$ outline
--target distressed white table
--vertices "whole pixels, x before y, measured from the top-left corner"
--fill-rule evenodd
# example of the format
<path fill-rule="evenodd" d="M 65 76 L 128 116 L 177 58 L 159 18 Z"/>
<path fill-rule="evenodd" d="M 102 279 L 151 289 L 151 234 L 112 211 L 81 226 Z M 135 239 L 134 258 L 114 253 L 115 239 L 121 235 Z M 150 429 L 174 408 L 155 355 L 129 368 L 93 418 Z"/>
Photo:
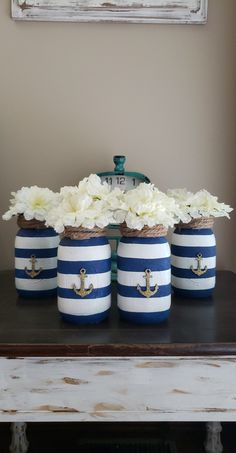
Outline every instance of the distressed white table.
<path fill-rule="evenodd" d="M 109 320 L 99 325 L 87 327 L 78 327 L 63 323 L 58 316 L 55 298 L 42 301 L 16 299 L 12 272 L 1 272 L 0 277 L 1 296 L 0 311 L 0 422 L 12 422 L 13 435 L 10 450 L 15 453 L 26 453 L 28 445 L 25 433 L 26 422 L 75 421 L 137 421 L 207 421 L 207 436 L 205 448 L 208 453 L 220 453 L 223 449 L 220 441 L 221 421 L 236 421 L 236 275 L 230 272 L 219 272 L 217 278 L 217 286 L 213 300 L 184 300 L 173 297 L 171 315 L 167 322 L 158 326 L 137 326 L 122 322 L 118 318 L 114 297 L 114 306 Z"/>

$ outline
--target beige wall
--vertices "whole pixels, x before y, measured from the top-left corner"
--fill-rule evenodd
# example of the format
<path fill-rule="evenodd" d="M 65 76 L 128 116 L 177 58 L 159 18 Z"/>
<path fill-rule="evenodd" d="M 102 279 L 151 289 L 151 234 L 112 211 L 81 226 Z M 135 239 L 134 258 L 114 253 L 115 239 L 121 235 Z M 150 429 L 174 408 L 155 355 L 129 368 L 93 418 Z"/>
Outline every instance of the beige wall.
<path fill-rule="evenodd" d="M 0 212 L 6 211 L 10 192 L 22 186 L 35 184 L 58 189 L 61 185 L 77 183 L 79 179 L 90 173 L 112 168 L 112 154 L 126 154 L 128 158 L 127 169 L 145 172 L 164 191 L 167 187 L 186 186 L 193 191 L 204 187 L 218 195 L 221 200 L 236 206 L 235 177 L 235 161 L 236 127 L 235 123 L 236 79 L 236 34 L 235 30 L 236 0 L 209 0 L 209 20 L 206 26 L 186 26 L 111 24 L 15 23 L 10 18 L 10 0 L 0 0 L 0 140 L 1 162 L 0 191 Z M 235 237 L 236 215 L 230 221 L 219 219 L 215 228 L 218 245 L 218 268 L 236 270 Z M 1 268 L 13 268 L 13 244 L 16 227 L 13 221 L 0 223 Z"/>

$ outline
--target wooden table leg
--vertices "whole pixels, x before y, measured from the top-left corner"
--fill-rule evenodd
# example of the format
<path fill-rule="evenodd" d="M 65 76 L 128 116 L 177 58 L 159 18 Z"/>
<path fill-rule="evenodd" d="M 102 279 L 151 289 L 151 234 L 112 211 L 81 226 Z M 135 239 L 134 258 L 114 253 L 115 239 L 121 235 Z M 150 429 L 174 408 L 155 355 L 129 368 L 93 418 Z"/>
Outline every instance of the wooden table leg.
<path fill-rule="evenodd" d="M 16 423 L 11 423 L 11 427 L 12 435 L 11 443 L 9 449 L 10 453 L 26 453 L 28 449 L 29 445 L 29 443 L 26 436 L 26 432 L 27 424 L 22 422 L 14 422 Z"/>
<path fill-rule="evenodd" d="M 221 423 L 217 422 L 207 422 L 206 425 L 207 432 L 205 444 L 204 445 L 206 453 L 222 453 L 223 451 L 223 446 L 221 442 L 221 434 L 222 428 Z"/>

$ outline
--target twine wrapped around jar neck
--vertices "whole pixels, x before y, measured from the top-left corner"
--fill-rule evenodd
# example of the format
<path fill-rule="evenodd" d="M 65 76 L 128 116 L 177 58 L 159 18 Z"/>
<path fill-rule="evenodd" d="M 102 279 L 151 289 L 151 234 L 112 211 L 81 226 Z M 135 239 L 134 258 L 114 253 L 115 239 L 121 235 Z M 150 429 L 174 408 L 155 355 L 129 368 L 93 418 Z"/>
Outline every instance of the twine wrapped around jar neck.
<path fill-rule="evenodd" d="M 121 235 L 127 237 L 157 237 L 166 236 L 167 234 L 167 228 L 166 228 L 162 225 L 157 225 L 153 227 L 144 226 L 141 230 L 133 229 L 128 228 L 126 223 L 125 222 L 120 225 L 120 227 Z"/>
<path fill-rule="evenodd" d="M 17 218 L 17 224 L 20 228 L 27 229 L 46 229 L 47 227 L 44 221 L 40 221 L 35 219 L 30 220 L 26 220 L 23 214 L 20 214 Z"/>
<path fill-rule="evenodd" d="M 73 227 L 67 226 L 62 234 L 63 239 L 64 238 L 68 238 L 76 240 L 87 239 L 97 237 L 105 236 L 107 234 L 106 233 L 105 229 L 95 227 L 92 229 L 86 229 L 82 227 Z"/>
<path fill-rule="evenodd" d="M 214 217 L 210 216 L 212 217 L 204 217 L 192 219 L 189 223 L 185 223 L 181 222 L 180 223 L 175 225 L 176 228 L 180 229 L 184 228 L 185 229 L 196 229 L 213 228 L 214 222 Z"/>

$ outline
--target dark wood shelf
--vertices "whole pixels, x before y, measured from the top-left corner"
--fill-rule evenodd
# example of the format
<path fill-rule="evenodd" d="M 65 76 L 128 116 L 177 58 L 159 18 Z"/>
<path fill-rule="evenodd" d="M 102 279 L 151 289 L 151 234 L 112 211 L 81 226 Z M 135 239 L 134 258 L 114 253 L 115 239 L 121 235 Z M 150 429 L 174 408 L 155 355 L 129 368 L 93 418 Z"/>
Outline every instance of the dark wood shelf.
<path fill-rule="evenodd" d="M 1 298 L 0 307 L 0 356 L 12 357 L 41 356 L 158 356 L 175 356 L 182 355 L 186 356 L 209 355 L 236 355 L 236 274 L 226 271 L 217 272 L 217 283 L 214 296 L 208 299 L 181 299 L 173 296 L 170 318 L 162 324 L 153 326 L 140 326 L 120 321 L 116 305 L 116 293 L 114 284 L 112 309 L 109 319 L 98 325 L 84 326 L 78 326 L 66 323 L 61 320 L 57 308 L 57 298 L 43 299 L 24 299 L 18 298 L 14 285 L 14 274 L 10 271 L 2 271 L 0 275 Z"/>

